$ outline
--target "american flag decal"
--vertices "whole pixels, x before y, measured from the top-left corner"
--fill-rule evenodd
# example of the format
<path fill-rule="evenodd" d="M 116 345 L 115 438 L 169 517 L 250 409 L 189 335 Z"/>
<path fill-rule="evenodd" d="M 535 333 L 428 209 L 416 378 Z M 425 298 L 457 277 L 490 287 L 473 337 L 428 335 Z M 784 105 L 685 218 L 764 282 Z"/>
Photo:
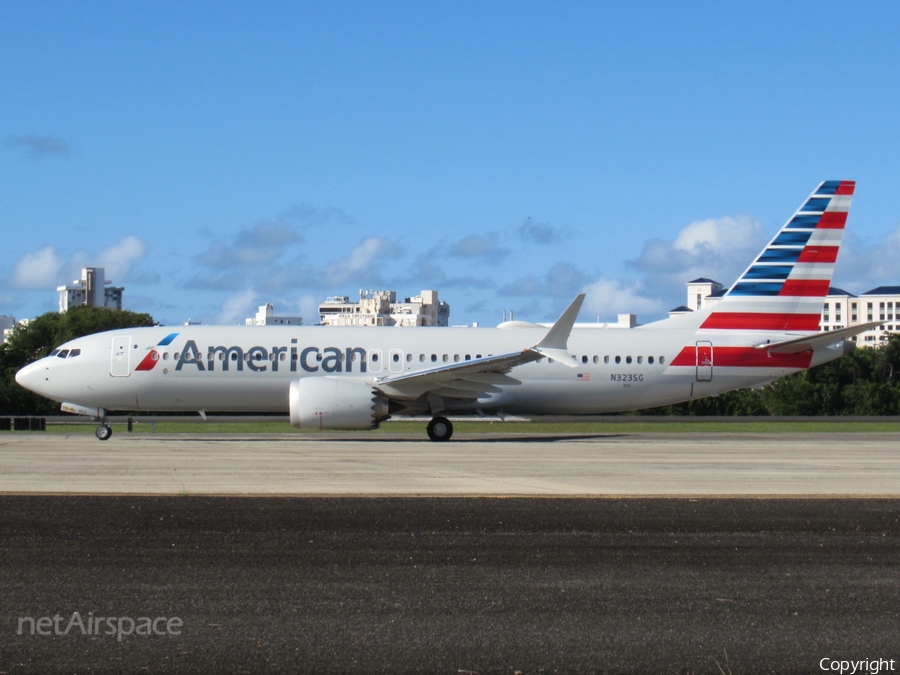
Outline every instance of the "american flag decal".
<path fill-rule="evenodd" d="M 590 373 L 578 373 L 576 376 L 577 381 L 584 381 L 586 382 L 591 380 L 591 376 Z"/>

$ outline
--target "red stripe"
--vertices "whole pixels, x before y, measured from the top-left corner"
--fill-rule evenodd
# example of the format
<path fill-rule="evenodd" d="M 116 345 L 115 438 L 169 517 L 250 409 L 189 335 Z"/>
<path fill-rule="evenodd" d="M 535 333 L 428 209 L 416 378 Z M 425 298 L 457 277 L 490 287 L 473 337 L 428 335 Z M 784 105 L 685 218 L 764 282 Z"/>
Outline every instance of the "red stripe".
<path fill-rule="evenodd" d="M 137 371 L 148 371 L 154 368 L 158 359 L 158 354 L 155 350 L 151 350 L 144 358 L 135 369 Z"/>
<path fill-rule="evenodd" d="M 788 279 L 785 282 L 778 296 L 826 297 L 830 286 L 830 280 L 794 280 Z"/>
<path fill-rule="evenodd" d="M 847 220 L 848 212 L 835 211 L 831 212 L 826 211 L 822 215 L 817 226 L 820 229 L 844 229 Z"/>
<path fill-rule="evenodd" d="M 757 349 L 750 347 L 734 347 L 714 346 L 712 350 L 713 370 L 717 367 L 785 368 L 793 368 L 804 369 L 809 368 L 812 357 L 812 352 L 805 352 L 797 354 L 779 354 Z M 688 346 L 683 348 L 676 358 L 672 361 L 671 366 L 680 366 L 697 367 L 697 354 L 695 346 Z"/>
<path fill-rule="evenodd" d="M 841 182 L 836 190 L 835 194 L 840 195 L 853 195 L 855 187 L 855 181 L 841 181 Z"/>
<path fill-rule="evenodd" d="M 708 317 L 701 326 L 701 329 L 781 330 L 788 331 L 817 331 L 820 323 L 820 314 L 805 314 L 730 312 L 715 312 Z"/>
<path fill-rule="evenodd" d="M 835 263 L 838 255 L 839 247 L 835 246 L 807 246 L 801 253 L 797 261 L 799 263 Z"/>

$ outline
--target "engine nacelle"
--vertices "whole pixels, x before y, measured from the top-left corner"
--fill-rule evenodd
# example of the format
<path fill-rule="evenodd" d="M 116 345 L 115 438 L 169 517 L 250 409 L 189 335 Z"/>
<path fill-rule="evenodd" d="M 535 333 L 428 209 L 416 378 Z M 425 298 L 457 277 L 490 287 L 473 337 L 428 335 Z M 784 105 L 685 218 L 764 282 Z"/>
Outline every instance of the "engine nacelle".
<path fill-rule="evenodd" d="M 291 425 L 296 428 L 343 430 L 375 429 L 381 421 L 389 418 L 389 404 L 387 399 L 368 384 L 329 377 L 308 377 L 291 382 L 289 396 L 290 415 Z"/>

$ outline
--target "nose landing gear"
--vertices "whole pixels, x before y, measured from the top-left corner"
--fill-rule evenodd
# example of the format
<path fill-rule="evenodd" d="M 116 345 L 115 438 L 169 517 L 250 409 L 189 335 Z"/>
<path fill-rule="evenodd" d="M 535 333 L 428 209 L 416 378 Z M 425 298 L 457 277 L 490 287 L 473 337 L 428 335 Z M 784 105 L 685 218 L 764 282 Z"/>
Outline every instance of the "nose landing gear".
<path fill-rule="evenodd" d="M 112 434 L 112 430 L 111 427 L 105 424 L 103 424 L 96 429 L 95 434 L 98 439 L 102 441 L 108 440 Z"/>
<path fill-rule="evenodd" d="M 436 416 L 427 424 L 427 432 L 429 437 L 432 441 L 439 442 L 446 441 L 450 439 L 453 433 L 453 427 L 451 422 L 447 419 L 440 416 Z"/>

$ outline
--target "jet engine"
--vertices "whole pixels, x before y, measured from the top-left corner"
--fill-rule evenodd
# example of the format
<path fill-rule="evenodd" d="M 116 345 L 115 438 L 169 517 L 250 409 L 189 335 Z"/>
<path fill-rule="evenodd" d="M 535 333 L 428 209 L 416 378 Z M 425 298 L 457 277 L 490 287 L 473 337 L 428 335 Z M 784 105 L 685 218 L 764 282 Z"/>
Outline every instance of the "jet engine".
<path fill-rule="evenodd" d="M 389 400 L 368 384 L 328 377 L 308 377 L 291 382 L 289 396 L 291 426 L 298 428 L 306 428 L 344 430 L 360 430 L 376 428 L 380 422 L 389 417 Z"/>

